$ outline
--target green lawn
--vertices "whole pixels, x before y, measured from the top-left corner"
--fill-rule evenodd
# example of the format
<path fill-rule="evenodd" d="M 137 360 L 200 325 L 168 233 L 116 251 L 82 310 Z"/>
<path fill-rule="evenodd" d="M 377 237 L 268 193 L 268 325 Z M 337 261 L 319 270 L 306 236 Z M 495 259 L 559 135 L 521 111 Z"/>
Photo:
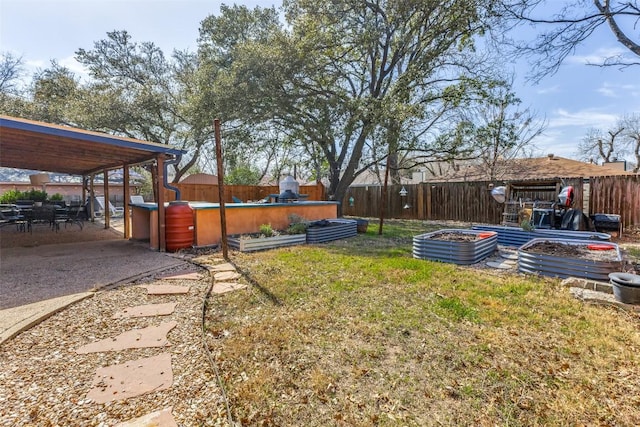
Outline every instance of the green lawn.
<path fill-rule="evenodd" d="M 368 234 L 331 244 L 303 246 L 250 254 L 235 254 L 232 260 L 245 275 L 248 289 L 210 298 L 207 319 L 209 344 L 224 379 L 234 419 L 245 425 L 345 426 L 504 425 L 640 425 L 640 316 L 611 307 L 589 305 L 575 299 L 555 280 L 419 260 L 411 258 L 411 237 L 437 228 L 417 221 L 388 221 L 383 236 L 377 236 L 377 224 L 370 224 Z"/>

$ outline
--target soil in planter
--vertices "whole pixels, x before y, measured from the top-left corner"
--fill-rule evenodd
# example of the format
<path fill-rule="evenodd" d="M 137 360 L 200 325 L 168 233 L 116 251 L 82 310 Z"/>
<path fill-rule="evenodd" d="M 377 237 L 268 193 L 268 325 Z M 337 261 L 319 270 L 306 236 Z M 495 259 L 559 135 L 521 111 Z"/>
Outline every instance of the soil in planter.
<path fill-rule="evenodd" d="M 444 232 L 431 236 L 430 239 L 437 240 L 445 241 L 462 242 L 474 242 L 480 239 L 479 238 L 478 235 L 474 234 L 463 233 L 449 232 Z"/>
<path fill-rule="evenodd" d="M 589 249 L 588 245 L 576 245 L 553 242 L 538 242 L 526 248 L 526 252 L 536 253 L 566 258 L 583 259 L 598 261 L 619 261 L 616 249 L 606 250 L 597 250 Z"/>

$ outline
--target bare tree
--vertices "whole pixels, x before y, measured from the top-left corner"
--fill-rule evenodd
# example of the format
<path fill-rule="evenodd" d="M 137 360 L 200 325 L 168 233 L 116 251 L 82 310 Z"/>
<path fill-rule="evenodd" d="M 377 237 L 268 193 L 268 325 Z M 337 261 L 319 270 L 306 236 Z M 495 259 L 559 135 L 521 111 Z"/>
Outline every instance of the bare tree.
<path fill-rule="evenodd" d="M 625 129 L 620 121 L 615 127 L 607 131 L 606 134 L 599 129 L 595 128 L 589 129 L 578 146 L 578 154 L 582 160 L 596 162 L 599 160 L 606 162 L 616 161 L 617 157 L 626 153 L 625 145 L 622 138 L 616 139 Z"/>
<path fill-rule="evenodd" d="M 624 116 L 621 120 L 622 125 L 624 129 L 621 136 L 624 140 L 629 152 L 635 157 L 635 166 L 633 170 L 634 174 L 640 172 L 640 113 L 633 113 Z"/>
<path fill-rule="evenodd" d="M 533 41 L 527 40 L 509 40 L 509 44 L 513 47 L 516 54 L 525 55 L 533 58 L 535 66 L 530 78 L 537 82 L 545 76 L 556 72 L 564 60 L 573 53 L 577 47 L 590 37 L 602 26 L 607 25 L 618 43 L 635 56 L 617 55 L 611 56 L 598 63 L 591 65 L 627 67 L 640 64 L 640 39 L 637 32 L 640 16 L 640 7 L 637 0 L 504 0 L 498 10 L 499 17 L 504 19 L 508 31 L 528 24 L 542 30 Z M 514 30 L 507 33 L 513 34 Z"/>
<path fill-rule="evenodd" d="M 17 86 L 16 86 L 22 75 L 24 70 L 22 57 L 18 57 L 8 52 L 4 52 L 0 54 L 0 93 L 6 94 L 15 93 Z"/>

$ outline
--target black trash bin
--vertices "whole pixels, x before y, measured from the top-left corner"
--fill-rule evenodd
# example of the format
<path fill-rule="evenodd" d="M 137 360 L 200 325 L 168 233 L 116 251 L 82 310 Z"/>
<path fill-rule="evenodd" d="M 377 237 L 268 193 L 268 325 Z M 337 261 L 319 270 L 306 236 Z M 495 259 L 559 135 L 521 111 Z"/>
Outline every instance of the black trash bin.
<path fill-rule="evenodd" d="M 607 231 L 620 231 L 620 215 L 599 213 L 597 213 L 590 216 L 593 223 L 594 227 L 598 232 Z"/>

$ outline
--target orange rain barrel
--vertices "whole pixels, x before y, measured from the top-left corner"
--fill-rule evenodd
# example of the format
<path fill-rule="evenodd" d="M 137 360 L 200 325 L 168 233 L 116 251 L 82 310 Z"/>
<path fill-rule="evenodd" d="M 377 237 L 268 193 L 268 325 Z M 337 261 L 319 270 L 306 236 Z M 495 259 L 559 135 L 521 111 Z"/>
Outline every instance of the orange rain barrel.
<path fill-rule="evenodd" d="M 194 224 L 193 211 L 187 201 L 172 201 L 166 209 L 165 214 L 166 227 L 165 231 L 166 243 L 166 250 L 170 252 L 174 252 L 180 249 L 190 248 L 194 242 Z"/>

